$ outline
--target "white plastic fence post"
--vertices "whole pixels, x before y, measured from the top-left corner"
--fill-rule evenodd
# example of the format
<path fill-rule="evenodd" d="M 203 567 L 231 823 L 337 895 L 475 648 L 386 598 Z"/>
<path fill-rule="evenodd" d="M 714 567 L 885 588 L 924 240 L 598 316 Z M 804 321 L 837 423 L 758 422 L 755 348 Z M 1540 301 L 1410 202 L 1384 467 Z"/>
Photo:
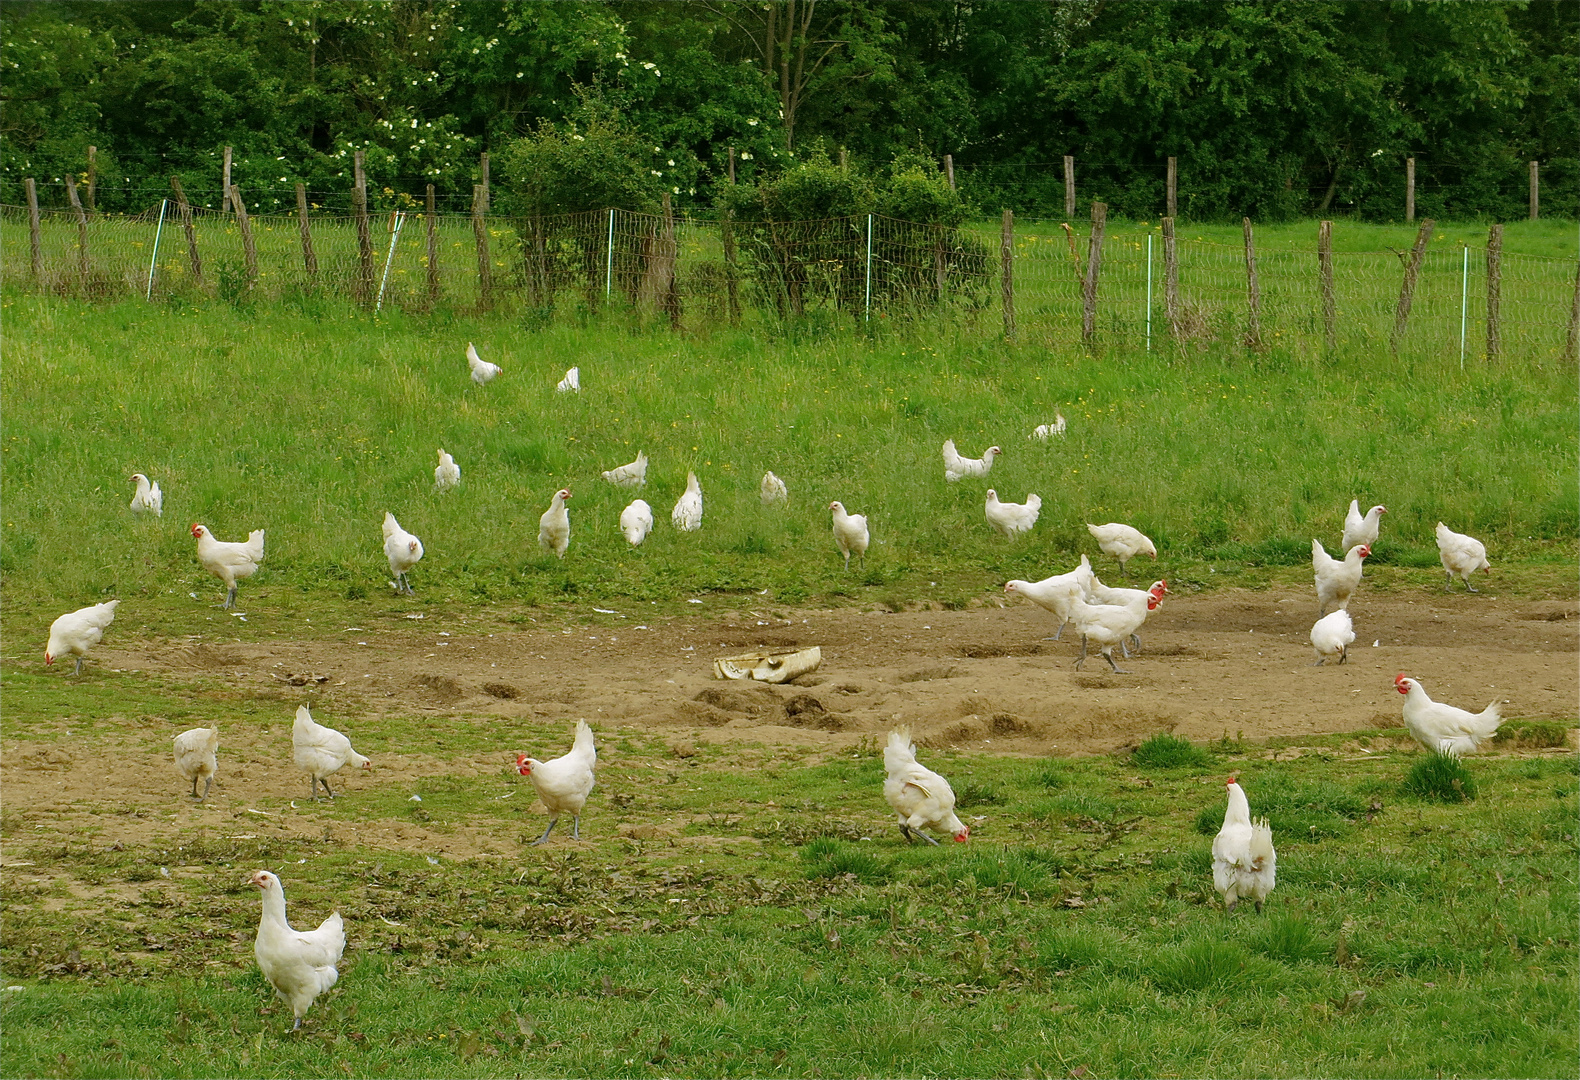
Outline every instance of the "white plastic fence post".
<path fill-rule="evenodd" d="M 401 229 L 406 215 L 405 211 L 396 211 L 395 223 L 377 298 L 375 308 L 376 313 L 381 309 L 382 299 L 386 288 L 393 256 Z"/>
<path fill-rule="evenodd" d="M 612 275 L 615 208 L 609 208 L 608 235 L 606 249 L 606 302 L 612 298 Z"/>
<path fill-rule="evenodd" d="M 1152 288 L 1153 266 L 1153 238 L 1149 230 L 1147 252 L 1146 316 L 1146 351 L 1150 353 L 1150 348 L 1152 332 Z"/>
<path fill-rule="evenodd" d="M 1463 373 L 1465 356 L 1468 302 L 1468 245 L 1464 245 L 1463 250 L 1462 282 L 1461 325 L 1460 350 L 1460 368 Z"/>
<path fill-rule="evenodd" d="M 866 257 L 866 265 L 865 269 L 866 281 L 865 321 L 870 321 L 872 290 L 872 258 L 873 236 L 873 215 L 869 213 L 867 218 Z"/>
<path fill-rule="evenodd" d="M 168 199 L 162 199 L 160 213 L 156 230 L 156 237 L 150 262 L 150 266 L 145 294 L 145 299 L 151 300 L 151 291 L 157 259 L 157 254 L 162 233 L 162 227 L 168 205 Z"/>

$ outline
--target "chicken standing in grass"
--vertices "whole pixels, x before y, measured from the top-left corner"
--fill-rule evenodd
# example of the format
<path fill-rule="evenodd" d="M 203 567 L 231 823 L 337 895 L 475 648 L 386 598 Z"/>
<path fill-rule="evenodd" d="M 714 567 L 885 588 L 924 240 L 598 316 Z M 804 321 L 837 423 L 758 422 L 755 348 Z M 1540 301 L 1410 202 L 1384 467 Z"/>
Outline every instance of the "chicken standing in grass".
<path fill-rule="evenodd" d="M 985 515 L 988 522 L 1004 536 L 1012 538 L 1031 529 L 1039 518 L 1042 500 L 1036 493 L 1030 493 L 1023 504 L 1000 502 L 995 489 L 990 489 L 986 492 L 985 505 Z"/>
<path fill-rule="evenodd" d="M 419 538 L 403 529 L 391 513 L 387 511 L 382 526 L 384 549 L 391 573 L 396 577 L 391 583 L 398 593 L 414 595 L 406 573 L 423 558 L 423 547 Z"/>
<path fill-rule="evenodd" d="M 1065 574 L 1052 576 L 1037 582 L 1014 579 L 1007 582 L 1004 588 L 1005 595 L 1021 595 L 1053 614 L 1059 621 L 1053 640 L 1059 640 L 1063 629 L 1070 619 L 1070 609 L 1076 599 L 1084 596 L 1094 577 L 1088 557 L 1083 554 L 1078 568 Z"/>
<path fill-rule="evenodd" d="M 217 768 L 217 751 L 219 744 L 219 733 L 217 728 L 194 728 L 175 736 L 173 741 L 174 761 L 184 777 L 192 781 L 192 796 L 206 802 Z M 196 792 L 199 778 L 206 782 L 201 796 Z"/>
<path fill-rule="evenodd" d="M 1312 666 L 1321 666 L 1329 659 L 1336 657 L 1341 665 L 1347 661 L 1347 647 L 1356 639 L 1352 618 L 1346 609 L 1341 608 L 1319 619 L 1310 630 L 1310 640 L 1317 653 L 1317 659 Z"/>
<path fill-rule="evenodd" d="M 1157 551 L 1152 541 L 1137 529 L 1123 523 L 1111 523 L 1096 525 L 1088 523 L 1086 527 L 1091 535 L 1098 541 L 1100 549 L 1118 560 L 1122 576 L 1127 575 L 1127 563 L 1138 554 L 1145 554 L 1155 560 L 1157 556 Z"/>
<path fill-rule="evenodd" d="M 788 500 L 788 492 L 785 482 L 771 471 L 766 471 L 760 483 L 760 500 L 765 507 L 776 503 L 785 504 Z"/>
<path fill-rule="evenodd" d="M 554 496 L 548 509 L 540 517 L 540 530 L 538 536 L 539 545 L 563 559 L 567 551 L 570 538 L 570 523 L 565 501 L 572 497 L 570 489 L 560 489 Z"/>
<path fill-rule="evenodd" d="M 848 572 L 849 562 L 852 554 L 859 556 L 864 564 L 865 552 L 869 545 L 870 537 L 866 515 L 848 514 L 841 502 L 836 500 L 828 504 L 832 514 L 832 527 L 837 546 L 844 556 L 844 569 Z"/>
<path fill-rule="evenodd" d="M 473 344 L 469 342 L 466 353 L 472 380 L 476 384 L 482 387 L 502 372 L 502 368 L 498 365 L 481 359 Z"/>
<path fill-rule="evenodd" d="M 1473 537 L 1455 532 L 1439 521 L 1435 530 L 1441 561 L 1447 576 L 1445 591 L 1449 590 L 1456 574 L 1462 578 L 1469 592 L 1480 592 L 1471 585 L 1470 575 L 1478 570 L 1490 574 L 1490 564 L 1487 559 L 1485 545 Z"/>
<path fill-rule="evenodd" d="M 909 844 L 917 836 L 936 846 L 939 842 L 927 833 L 928 829 L 950 835 L 957 842 L 966 842 L 970 831 L 955 814 L 955 796 L 946 778 L 917 763 L 909 729 L 903 726 L 890 731 L 884 754 L 886 777 L 884 788 L 885 799 L 897 814 L 900 831 Z"/>
<path fill-rule="evenodd" d="M 1066 422 L 1061 413 L 1056 413 L 1056 418 L 1052 423 L 1039 424 L 1034 430 L 1031 437 L 1041 441 L 1046 441 L 1051 437 L 1064 437 L 1066 429 Z"/>
<path fill-rule="evenodd" d="M 981 477 L 986 475 L 991 468 L 995 457 L 1002 453 L 1001 448 L 997 446 L 991 446 L 980 459 L 965 459 L 958 452 L 953 438 L 945 441 L 942 447 L 942 454 L 945 464 L 945 480 L 951 482 L 956 482 L 965 477 Z"/>
<path fill-rule="evenodd" d="M 523 754 L 517 755 L 517 769 L 520 774 L 528 777 L 550 816 L 549 824 L 545 831 L 533 844 L 537 846 L 546 842 L 562 813 L 573 815 L 573 839 L 579 839 L 579 816 L 595 783 L 596 751 L 592 729 L 584 720 L 578 720 L 572 749 L 566 755 L 547 761 L 541 761 Z"/>
<path fill-rule="evenodd" d="M 672 509 L 672 525 L 683 531 L 695 531 L 700 529 L 703 515 L 703 497 L 699 482 L 694 472 L 688 471 L 687 487 Z"/>
<path fill-rule="evenodd" d="M 1312 559 L 1319 602 L 1319 618 L 1326 614 L 1329 606 L 1335 604 L 1341 609 L 1345 609 L 1362 577 L 1363 561 L 1371 552 L 1365 544 L 1350 548 L 1342 561 L 1333 559 L 1325 550 L 1319 540 L 1314 538 L 1312 542 Z"/>
<path fill-rule="evenodd" d="M 1370 508 L 1364 516 L 1360 513 L 1358 500 L 1352 500 L 1346 517 L 1341 546 L 1341 550 L 1347 551 L 1354 546 L 1363 545 L 1369 548 L 1375 545 L 1380 531 L 1380 516 L 1387 512 L 1385 506 L 1377 505 Z"/>
<path fill-rule="evenodd" d="M 1251 898 L 1259 914 L 1266 898 L 1276 886 L 1276 855 L 1267 818 L 1251 821 L 1248 799 L 1234 777 L 1227 782 L 1228 802 L 1223 826 L 1215 838 L 1212 847 L 1214 885 L 1228 909 L 1232 909 L 1240 898 Z"/>
<path fill-rule="evenodd" d="M 162 516 L 162 492 L 157 482 L 153 482 L 143 473 L 133 473 L 129 479 L 136 483 L 136 490 L 130 504 L 130 509 L 135 513 L 150 513 L 157 517 Z"/>
<path fill-rule="evenodd" d="M 654 521 L 651 507 L 645 500 L 636 499 L 623 510 L 619 519 L 621 531 L 632 547 L 640 546 L 653 527 Z"/>
<path fill-rule="evenodd" d="M 75 657 L 74 675 L 80 674 L 83 658 L 91 648 L 101 642 L 106 628 L 113 622 L 119 599 L 81 608 L 62 615 L 51 623 L 44 661 L 48 667 L 58 658 L 69 655 Z"/>
<path fill-rule="evenodd" d="M 204 568 L 219 577 L 228 589 L 223 607 L 227 609 L 234 607 L 238 580 L 249 577 L 255 573 L 264 556 L 265 530 L 252 530 L 246 542 L 225 542 L 216 540 L 206 526 L 194 523 L 190 529 L 197 542 L 197 557 Z"/>
<path fill-rule="evenodd" d="M 318 798 L 317 789 L 320 783 L 331 799 L 336 798 L 326 779 L 349 763 L 364 770 L 371 770 L 371 761 L 353 749 L 348 738 L 338 731 L 315 722 L 306 706 L 299 706 L 293 726 L 293 760 L 298 767 L 309 773 L 311 795 L 315 802 Z"/>
<path fill-rule="evenodd" d="M 287 922 L 283 888 L 277 875 L 259 869 L 249 877 L 248 884 L 260 889 L 262 896 L 262 914 L 255 942 L 255 956 L 261 972 L 279 997 L 291 1007 L 294 1015 L 293 1032 L 301 1028 L 304 1015 L 317 997 L 332 987 L 338 980 L 337 966 L 342 957 L 346 941 L 342 917 L 336 910 L 316 930 L 296 931 Z"/>
<path fill-rule="evenodd" d="M 453 456 L 442 448 L 438 448 L 438 464 L 434 473 L 436 491 L 444 491 L 457 487 L 461 480 L 461 470 L 454 460 Z"/>
<path fill-rule="evenodd" d="M 1395 689 L 1406 698 L 1403 707 L 1403 717 L 1407 731 L 1426 749 L 1456 757 L 1476 752 L 1495 735 L 1501 721 L 1501 706 L 1496 700 L 1479 713 L 1471 713 L 1464 709 L 1433 701 L 1418 681 L 1401 673 L 1395 679 Z"/>
<path fill-rule="evenodd" d="M 624 488 L 639 488 L 645 485 L 648 460 L 644 452 L 639 451 L 635 459 L 631 462 L 601 473 L 602 477 L 614 486 Z"/>
<path fill-rule="evenodd" d="M 560 393 L 579 393 L 579 367 L 573 367 L 567 370 L 563 378 L 556 386 L 556 391 Z"/>

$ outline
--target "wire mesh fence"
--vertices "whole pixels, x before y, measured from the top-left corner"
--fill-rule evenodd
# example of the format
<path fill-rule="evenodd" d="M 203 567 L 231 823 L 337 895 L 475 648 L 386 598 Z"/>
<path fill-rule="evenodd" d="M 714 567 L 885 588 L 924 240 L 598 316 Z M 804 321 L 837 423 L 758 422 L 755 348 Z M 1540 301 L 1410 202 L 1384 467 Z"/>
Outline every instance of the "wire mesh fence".
<path fill-rule="evenodd" d="M 1155 233 L 1105 235 L 1094 259 L 1089 234 L 1011 233 L 1009 267 L 1002 256 L 1005 234 L 983 226 L 947 228 L 872 216 L 789 222 L 745 222 L 609 211 L 535 218 L 395 211 L 369 218 L 318 213 L 242 216 L 166 203 L 139 215 L 79 214 L 0 205 L 0 269 L 10 287 L 88 299 L 142 297 L 151 301 L 206 297 L 241 303 L 322 295 L 381 310 L 492 310 L 539 323 L 613 309 L 685 329 L 809 320 L 848 325 L 944 318 L 987 337 L 1010 333 L 1036 344 L 1126 349 L 1277 348 L 1299 350 L 1395 348 L 1420 356 L 1481 358 L 1489 351 L 1489 318 L 1501 359 L 1574 357 L 1580 282 L 1576 261 L 1503 253 L 1490 260 L 1487 248 L 1426 248 L 1407 299 L 1402 299 L 1411 253 L 1332 253 L 1331 301 L 1326 303 L 1318 250 L 1258 252 L 1253 265 L 1241 247 L 1187 239 L 1175 241 L 1177 290 L 1169 292 L 1163 238 Z"/>

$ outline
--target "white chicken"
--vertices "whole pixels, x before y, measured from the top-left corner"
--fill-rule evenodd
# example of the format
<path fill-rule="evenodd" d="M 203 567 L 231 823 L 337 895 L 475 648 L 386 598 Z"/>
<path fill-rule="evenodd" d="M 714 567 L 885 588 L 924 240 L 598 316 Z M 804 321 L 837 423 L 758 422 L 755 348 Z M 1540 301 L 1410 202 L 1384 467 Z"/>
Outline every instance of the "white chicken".
<path fill-rule="evenodd" d="M 482 387 L 502 372 L 502 368 L 498 365 L 481 359 L 473 344 L 469 342 L 466 353 L 472 380 L 476 384 Z"/>
<path fill-rule="evenodd" d="M 403 529 L 391 513 L 387 511 L 382 526 L 384 549 L 391 572 L 396 577 L 392 584 L 397 593 L 414 594 L 406 574 L 423 556 L 423 546 L 419 538 Z"/>
<path fill-rule="evenodd" d="M 1085 599 L 1089 602 L 1102 605 L 1127 606 L 1136 609 L 1144 619 L 1154 609 L 1147 606 L 1148 596 L 1154 596 L 1160 602 L 1168 592 L 1166 580 L 1156 581 L 1146 590 L 1111 587 L 1103 583 L 1091 572 L 1086 579 Z M 1137 652 L 1142 648 L 1138 632 L 1132 632 L 1122 645 L 1124 656 L 1130 658 L 1132 644 Z"/>
<path fill-rule="evenodd" d="M 1043 441 L 1055 436 L 1064 437 L 1066 430 L 1066 422 L 1061 413 L 1056 413 L 1056 418 L 1052 423 L 1039 424 L 1033 431 L 1031 438 Z"/>
<path fill-rule="evenodd" d="M 897 814 L 901 833 L 910 844 L 917 836 L 934 845 L 939 844 L 926 830 L 940 831 L 949 835 L 957 842 L 967 842 L 969 830 L 954 813 L 956 799 L 948 780 L 917 762 L 909 728 L 903 726 L 890 731 L 884 754 L 886 777 L 883 790 L 885 799 Z"/>
<path fill-rule="evenodd" d="M 552 498 L 550 507 L 540 517 L 540 528 L 538 539 L 540 546 L 563 559 L 567 551 L 570 539 L 570 519 L 564 502 L 572 497 L 570 489 L 560 489 Z"/>
<path fill-rule="evenodd" d="M 1039 517 L 1042 500 L 1036 493 L 1030 493 L 1023 504 L 1000 502 L 995 489 L 986 491 L 985 514 L 987 521 L 1004 536 L 1012 538 L 1031 529 Z"/>
<path fill-rule="evenodd" d="M 1152 541 L 1137 529 L 1123 523 L 1110 523 L 1102 525 L 1089 524 L 1085 525 L 1089 532 L 1098 542 L 1100 549 L 1118 560 L 1122 576 L 1127 575 L 1127 562 L 1139 554 L 1145 554 L 1155 560 L 1157 556 L 1157 551 Z"/>
<path fill-rule="evenodd" d="M 246 542 L 226 542 L 215 540 L 206 526 L 194 523 L 190 529 L 197 542 L 197 557 L 204 568 L 219 577 L 229 590 L 223 607 L 228 609 L 234 606 L 238 580 L 249 577 L 255 573 L 264 556 L 265 530 L 252 530 Z"/>
<path fill-rule="evenodd" d="M 1276 855 L 1267 818 L 1251 821 L 1248 799 L 1234 777 L 1227 781 L 1228 802 L 1224 822 L 1212 845 L 1214 887 L 1223 899 L 1226 910 L 1232 909 L 1241 898 L 1252 898 L 1257 912 L 1261 912 L 1264 901 L 1276 886 Z"/>
<path fill-rule="evenodd" d="M 636 499 L 623 510 L 619 518 L 621 531 L 632 547 L 640 546 L 653 527 L 654 519 L 651 507 L 645 500 Z"/>
<path fill-rule="evenodd" d="M 567 370 L 563 378 L 556 386 L 556 391 L 560 393 L 579 393 L 579 367 L 573 366 Z"/>
<path fill-rule="evenodd" d="M 1358 501 L 1352 499 L 1346 518 L 1340 549 L 1346 551 L 1355 546 L 1360 545 L 1371 547 L 1375 545 L 1380 531 L 1380 516 L 1388 511 L 1384 505 L 1373 506 L 1363 516 L 1360 511 Z"/>
<path fill-rule="evenodd" d="M 1314 538 L 1312 542 L 1312 559 L 1319 604 L 1319 618 L 1325 615 L 1329 606 L 1335 604 L 1342 609 L 1347 609 L 1347 605 L 1362 576 L 1363 561 L 1370 553 L 1370 548 L 1364 544 L 1350 548 L 1342 561 L 1333 559 L 1325 550 L 1319 540 Z"/>
<path fill-rule="evenodd" d="M 624 488 L 639 488 L 645 485 L 648 460 L 644 452 L 639 451 L 635 459 L 629 463 L 601 473 L 602 477 L 614 486 Z"/>
<path fill-rule="evenodd" d="M 1070 622 L 1082 638 L 1082 651 L 1074 666 L 1079 671 L 1087 656 L 1089 643 L 1094 642 L 1099 646 L 1099 651 L 1116 674 L 1130 674 L 1127 670 L 1119 669 L 1112 656 L 1113 647 L 1121 645 L 1140 628 L 1147 616 L 1162 600 L 1155 586 L 1142 606 L 1092 605 L 1077 596 L 1070 605 Z"/>
<path fill-rule="evenodd" d="M 695 531 L 700 529 L 703 515 L 703 497 L 699 482 L 694 472 L 688 471 L 687 484 L 686 488 L 673 507 L 671 516 L 673 525 L 683 531 Z"/>
<path fill-rule="evenodd" d="M 205 802 L 212 785 L 212 781 L 217 769 L 217 751 L 219 744 L 219 733 L 217 728 L 194 728 L 175 736 L 173 742 L 174 761 L 183 776 L 192 781 L 192 796 Z M 198 796 L 197 785 L 199 779 L 204 780 L 205 784 L 202 796 Z"/>
<path fill-rule="evenodd" d="M 991 446 L 980 459 L 965 459 L 958 452 L 953 438 L 945 441 L 942 447 L 942 454 L 945 464 L 945 480 L 951 482 L 956 482 L 965 477 L 978 477 L 985 476 L 991 468 L 994 458 L 1002 452 L 999 446 Z"/>
<path fill-rule="evenodd" d="M 1017 579 L 1008 581 L 1004 587 L 1005 595 L 1022 595 L 1054 615 L 1060 621 L 1053 639 L 1058 641 L 1070 616 L 1070 609 L 1075 599 L 1083 597 L 1093 575 L 1088 557 L 1083 554 L 1079 566 L 1073 571 L 1034 582 Z"/>
<path fill-rule="evenodd" d="M 452 489 L 458 486 L 461 480 L 461 470 L 454 460 L 453 456 L 442 448 L 438 449 L 438 465 L 434 472 L 436 492 Z"/>
<path fill-rule="evenodd" d="M 788 500 L 788 492 L 784 481 L 771 471 L 766 471 L 760 484 L 760 500 L 765 507 L 776 503 L 785 504 Z"/>
<path fill-rule="evenodd" d="M 130 509 L 135 513 L 150 513 L 157 517 L 162 516 L 162 492 L 157 482 L 153 482 L 143 473 L 134 473 L 128 478 L 136 483 L 136 490 L 130 504 Z"/>
<path fill-rule="evenodd" d="M 1490 574 L 1490 564 L 1487 559 L 1485 545 L 1473 537 L 1455 532 L 1439 521 L 1436 526 L 1436 535 L 1441 561 L 1447 576 L 1445 591 L 1449 590 L 1456 574 L 1462 578 L 1469 592 L 1480 592 L 1470 584 L 1470 575 L 1478 570 Z"/>
<path fill-rule="evenodd" d="M 371 761 L 353 749 L 348 738 L 338 731 L 315 722 L 306 706 L 298 706 L 292 732 L 293 760 L 298 767 L 309 773 L 311 795 L 315 802 L 318 798 L 317 789 L 320 783 L 331 799 L 336 798 L 326 779 L 349 763 L 365 770 L 371 770 Z"/>
<path fill-rule="evenodd" d="M 45 660 L 46 666 L 52 665 L 57 658 L 69 655 L 75 657 L 74 675 L 80 674 L 83 658 L 91 648 L 102 641 L 104 630 L 113 622 L 119 599 L 85 607 L 62 615 L 52 622 L 46 647 Z"/>
<path fill-rule="evenodd" d="M 533 846 L 545 843 L 563 812 L 573 815 L 573 839 L 579 839 L 579 816 L 595 783 L 596 751 L 592 729 L 584 720 L 578 720 L 572 749 L 566 755 L 547 761 L 541 761 L 524 754 L 517 755 L 517 769 L 520 774 L 528 777 L 550 816 L 548 827 Z"/>
<path fill-rule="evenodd" d="M 861 558 L 864 566 L 864 555 L 869 545 L 870 537 L 866 516 L 848 514 L 841 502 L 836 500 L 828 504 L 832 514 L 832 531 L 838 547 L 844 557 L 844 569 L 848 572 L 849 561 L 852 553 Z"/>
<path fill-rule="evenodd" d="M 1418 681 L 1401 673 L 1395 679 L 1395 689 L 1404 696 L 1403 717 L 1407 731 L 1426 749 L 1456 757 L 1475 752 L 1494 736 L 1501 721 L 1501 706 L 1496 700 L 1479 713 L 1472 713 L 1464 709 L 1433 701 Z"/>
<path fill-rule="evenodd" d="M 1336 656 L 1340 664 L 1347 662 L 1347 647 L 1356 639 L 1352 618 L 1346 609 L 1340 608 L 1316 621 L 1310 632 L 1310 640 L 1317 653 L 1317 660 L 1310 666 L 1321 666 L 1327 660 Z"/>
<path fill-rule="evenodd" d="M 337 965 L 342 958 L 346 941 L 342 917 L 336 910 L 313 931 L 296 931 L 287 922 L 283 888 L 277 875 L 259 869 L 250 876 L 248 883 L 260 889 L 262 896 L 262 913 L 255 945 L 255 956 L 261 972 L 279 997 L 290 1006 L 294 1014 L 293 1031 L 300 1029 L 304 1015 L 317 997 L 332 987 L 338 980 Z"/>

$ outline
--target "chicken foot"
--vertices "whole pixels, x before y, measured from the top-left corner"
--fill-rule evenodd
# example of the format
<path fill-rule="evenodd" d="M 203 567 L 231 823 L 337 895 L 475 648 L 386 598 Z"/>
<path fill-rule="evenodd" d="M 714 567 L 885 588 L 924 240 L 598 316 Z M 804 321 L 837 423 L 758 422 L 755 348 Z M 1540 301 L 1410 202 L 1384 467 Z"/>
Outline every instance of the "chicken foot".
<path fill-rule="evenodd" d="M 1129 670 L 1118 668 L 1112 656 L 1111 647 L 1100 651 L 1101 654 L 1116 674 L 1131 674 Z M 1075 664 L 1075 668 L 1079 671 L 1088 655 L 1087 639 L 1083 634 L 1082 643 L 1082 651 Z"/>
<path fill-rule="evenodd" d="M 547 841 L 558 821 L 558 817 L 551 818 L 548 826 L 545 831 L 531 846 L 537 846 L 541 845 Z M 573 823 L 573 832 L 574 834 L 575 828 Z"/>
<path fill-rule="evenodd" d="M 320 782 L 332 801 L 336 797 L 330 788 L 326 778 L 319 778 L 310 776 L 310 788 L 311 796 L 314 801 L 318 801 L 317 786 Z"/>
<path fill-rule="evenodd" d="M 212 775 L 205 778 L 205 786 L 203 794 L 199 796 L 197 790 L 197 776 L 193 776 L 192 796 L 206 802 L 209 793 L 212 785 Z"/>
<path fill-rule="evenodd" d="M 913 829 L 905 822 L 901 822 L 898 827 L 909 844 L 913 842 L 914 838 L 918 837 L 927 842 L 935 846 L 940 845 L 938 841 L 921 830 Z"/>
<path fill-rule="evenodd" d="M 225 609 L 230 609 L 234 607 L 237 593 L 237 586 L 233 584 L 229 588 L 226 600 L 222 606 Z"/>

